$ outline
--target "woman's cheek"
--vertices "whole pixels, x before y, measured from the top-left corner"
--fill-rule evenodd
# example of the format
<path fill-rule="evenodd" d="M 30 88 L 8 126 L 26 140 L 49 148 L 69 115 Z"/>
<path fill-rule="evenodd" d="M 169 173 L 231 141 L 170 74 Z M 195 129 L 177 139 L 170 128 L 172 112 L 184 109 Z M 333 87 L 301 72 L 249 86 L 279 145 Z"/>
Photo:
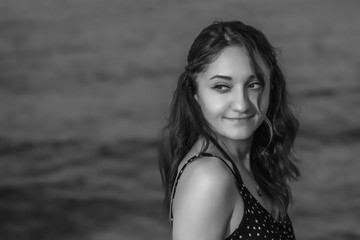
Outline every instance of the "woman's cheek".
<path fill-rule="evenodd" d="M 218 114 L 222 112 L 224 109 L 226 105 L 226 100 L 221 97 L 212 95 L 209 94 L 207 99 L 206 100 L 207 110 L 210 112 L 214 114 Z"/>
<path fill-rule="evenodd" d="M 256 96 L 256 100 L 252 102 L 256 103 L 256 109 L 261 112 L 265 114 L 266 114 L 269 104 L 269 93 L 265 91 L 261 93 L 260 93 Z"/>

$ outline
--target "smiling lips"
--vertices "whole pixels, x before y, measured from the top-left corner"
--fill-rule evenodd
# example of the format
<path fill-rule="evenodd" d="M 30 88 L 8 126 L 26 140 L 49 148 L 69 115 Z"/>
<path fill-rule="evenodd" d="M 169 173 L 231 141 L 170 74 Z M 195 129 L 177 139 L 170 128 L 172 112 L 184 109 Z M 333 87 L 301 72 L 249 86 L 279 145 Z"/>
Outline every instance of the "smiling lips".
<path fill-rule="evenodd" d="M 224 117 L 225 119 L 235 121 L 244 120 L 249 119 L 253 117 L 253 115 L 245 115 L 247 116 L 235 117 Z"/>

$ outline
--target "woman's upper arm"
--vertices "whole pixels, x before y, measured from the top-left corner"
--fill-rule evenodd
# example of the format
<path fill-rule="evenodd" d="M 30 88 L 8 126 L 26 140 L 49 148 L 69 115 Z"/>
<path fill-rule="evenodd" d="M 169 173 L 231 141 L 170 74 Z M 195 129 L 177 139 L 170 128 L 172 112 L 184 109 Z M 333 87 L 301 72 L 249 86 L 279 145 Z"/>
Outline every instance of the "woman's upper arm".
<path fill-rule="evenodd" d="M 199 240 L 203 239 L 210 240 L 217 240 L 225 238 L 227 227 L 234 205 L 234 181 L 232 176 L 222 163 L 218 159 L 210 158 L 201 158 L 190 164 L 183 173 L 178 184 L 173 204 L 173 240 Z"/>

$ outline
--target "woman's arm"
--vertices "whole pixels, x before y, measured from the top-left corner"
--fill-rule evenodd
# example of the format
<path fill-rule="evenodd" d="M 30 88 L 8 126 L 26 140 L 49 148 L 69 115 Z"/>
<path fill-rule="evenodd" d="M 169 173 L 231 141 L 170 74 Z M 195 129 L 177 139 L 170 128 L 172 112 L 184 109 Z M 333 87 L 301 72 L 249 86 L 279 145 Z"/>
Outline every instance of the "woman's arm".
<path fill-rule="evenodd" d="M 237 189 L 232 174 L 220 160 L 215 158 L 205 157 L 197 160 L 187 166 L 178 183 L 173 204 L 173 233 L 172 231 L 173 240 L 199 240 L 203 239 L 210 240 L 217 240 L 224 239 L 229 232 L 229 223 L 235 203 Z"/>

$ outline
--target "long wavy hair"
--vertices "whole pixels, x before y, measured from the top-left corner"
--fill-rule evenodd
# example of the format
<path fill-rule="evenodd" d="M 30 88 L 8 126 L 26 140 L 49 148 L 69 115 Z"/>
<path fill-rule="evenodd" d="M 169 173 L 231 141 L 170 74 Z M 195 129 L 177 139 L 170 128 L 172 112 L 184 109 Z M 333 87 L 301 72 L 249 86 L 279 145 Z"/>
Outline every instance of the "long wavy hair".
<path fill-rule="evenodd" d="M 289 180 L 296 180 L 300 175 L 299 171 L 295 164 L 296 158 L 293 153 L 293 146 L 298 128 L 298 121 L 292 112 L 287 97 L 286 84 L 283 74 L 278 65 L 276 57 L 276 52 L 263 33 L 253 27 L 238 21 L 221 22 L 217 21 L 205 28 L 195 39 L 188 53 L 187 64 L 184 71 L 179 77 L 172 101 L 168 121 L 162 132 L 161 144 L 159 150 L 159 159 L 160 171 L 165 192 L 165 204 L 167 211 L 169 208 L 171 195 L 179 164 L 200 136 L 206 140 L 206 146 L 210 142 L 216 146 L 226 158 L 230 158 L 217 141 L 216 136 L 203 114 L 200 106 L 194 97 L 197 90 L 196 77 L 206 70 L 207 66 L 215 60 L 224 48 L 232 46 L 242 47 L 247 51 L 252 69 L 255 75 L 260 74 L 262 70 L 259 66 L 256 56 L 260 56 L 270 70 L 270 97 L 269 106 L 265 120 L 254 133 L 253 142 L 250 155 L 250 165 L 256 181 L 273 203 L 273 213 L 280 217 L 284 216 L 291 201 L 291 192 L 288 184 Z"/>

